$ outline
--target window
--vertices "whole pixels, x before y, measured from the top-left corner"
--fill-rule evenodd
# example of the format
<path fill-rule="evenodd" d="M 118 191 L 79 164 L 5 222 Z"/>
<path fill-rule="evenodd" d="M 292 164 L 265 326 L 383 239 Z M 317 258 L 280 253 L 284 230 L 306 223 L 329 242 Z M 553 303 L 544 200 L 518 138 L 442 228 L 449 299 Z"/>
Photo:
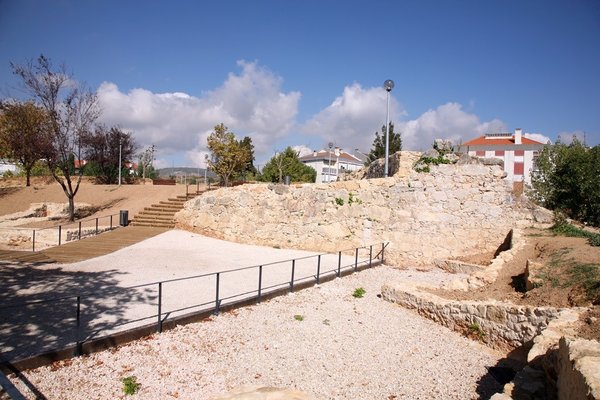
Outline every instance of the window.
<path fill-rule="evenodd" d="M 505 151 L 503 150 L 496 150 L 495 152 L 495 156 L 498 157 L 504 157 L 505 153 Z"/>
<path fill-rule="evenodd" d="M 524 150 L 515 150 L 514 155 L 517 156 L 524 156 Z"/>
<path fill-rule="evenodd" d="M 476 156 L 479 157 L 484 157 L 485 155 L 485 150 L 477 150 L 476 152 Z"/>
<path fill-rule="evenodd" d="M 524 171 L 524 163 L 522 162 L 515 162 L 514 165 L 514 175 L 523 175 Z"/>

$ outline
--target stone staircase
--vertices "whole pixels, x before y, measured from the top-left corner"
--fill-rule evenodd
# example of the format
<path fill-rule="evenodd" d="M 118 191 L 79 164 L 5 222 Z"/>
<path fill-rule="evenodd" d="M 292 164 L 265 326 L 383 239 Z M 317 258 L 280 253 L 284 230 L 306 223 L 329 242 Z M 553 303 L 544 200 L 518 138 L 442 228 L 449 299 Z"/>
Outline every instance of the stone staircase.
<path fill-rule="evenodd" d="M 174 215 L 183 208 L 184 203 L 192 198 L 196 197 L 196 194 L 189 194 L 187 195 L 179 195 L 174 198 L 170 198 L 166 201 L 162 201 L 149 207 L 145 207 L 143 211 L 139 212 L 132 220 L 131 225 L 136 226 L 171 228 L 175 227 Z"/>

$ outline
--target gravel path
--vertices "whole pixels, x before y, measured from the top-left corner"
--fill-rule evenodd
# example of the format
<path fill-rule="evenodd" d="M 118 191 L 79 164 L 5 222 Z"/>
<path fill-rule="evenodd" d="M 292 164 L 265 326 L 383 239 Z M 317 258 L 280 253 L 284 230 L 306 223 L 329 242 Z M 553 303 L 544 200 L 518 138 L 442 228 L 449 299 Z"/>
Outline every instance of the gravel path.
<path fill-rule="evenodd" d="M 501 387 L 487 374 L 487 368 L 496 364 L 503 355 L 395 305 L 378 298 L 382 283 L 402 279 L 439 283 L 453 276 L 438 272 L 401 271 L 385 267 L 378 267 L 253 306 L 222 314 L 207 321 L 180 327 L 115 349 L 25 372 L 26 377 L 47 399 L 113 399 L 118 398 L 145 399 L 208 399 L 242 385 L 256 385 L 298 389 L 321 399 L 463 399 L 486 398 Z M 121 378 L 135 375 L 142 388 L 135 396 L 124 396 L 122 389 Z M 356 287 L 363 287 L 367 292 L 362 299 L 351 296 Z M 35 398 L 18 379 L 13 379 L 21 391 Z"/>

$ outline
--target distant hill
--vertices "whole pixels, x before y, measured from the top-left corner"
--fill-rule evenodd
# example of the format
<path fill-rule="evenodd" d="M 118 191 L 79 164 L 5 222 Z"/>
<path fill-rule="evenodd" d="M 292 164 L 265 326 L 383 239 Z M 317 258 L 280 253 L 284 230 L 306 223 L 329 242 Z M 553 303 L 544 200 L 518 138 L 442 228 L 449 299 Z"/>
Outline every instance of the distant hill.
<path fill-rule="evenodd" d="M 160 178 L 168 178 L 172 176 L 178 177 L 181 176 L 188 176 L 199 177 L 204 178 L 205 174 L 205 169 L 201 168 L 189 167 L 171 167 L 167 168 L 162 168 L 157 170 L 159 174 Z M 206 172 L 206 176 L 209 177 L 216 178 L 217 176 L 216 174 L 209 170 Z"/>

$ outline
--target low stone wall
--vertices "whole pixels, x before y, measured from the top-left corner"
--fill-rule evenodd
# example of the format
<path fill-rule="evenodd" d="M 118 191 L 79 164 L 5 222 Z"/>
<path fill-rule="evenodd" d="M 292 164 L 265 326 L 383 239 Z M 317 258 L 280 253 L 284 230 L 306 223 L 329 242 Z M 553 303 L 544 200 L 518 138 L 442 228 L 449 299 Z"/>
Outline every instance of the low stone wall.
<path fill-rule="evenodd" d="M 513 349 L 531 341 L 545 328 L 551 320 L 557 317 L 559 310 L 551 307 L 541 307 L 519 306 L 513 304 L 496 301 L 454 301 L 445 299 L 406 283 L 390 283 L 383 285 L 381 292 L 384 299 L 412 310 L 453 330 L 478 337 L 493 347 L 505 349 Z"/>
<path fill-rule="evenodd" d="M 433 265 L 433 260 L 453 258 L 494 251 L 514 226 L 531 226 L 539 215 L 546 216 L 516 202 L 511 193 L 512 185 L 503 178 L 505 174 L 500 167 L 474 164 L 464 165 L 442 165 L 432 168 L 431 173 L 417 173 L 411 170 L 414 155 L 406 158 L 397 175 L 387 178 L 346 181 L 327 184 L 306 184 L 289 186 L 268 184 L 249 185 L 212 191 L 186 203 L 185 208 L 176 215 L 177 227 L 236 242 L 319 251 L 334 251 L 339 248 L 355 247 L 381 242 L 391 242 L 386 251 L 386 263 L 394 265 Z"/>
<path fill-rule="evenodd" d="M 115 227 L 112 228 L 107 226 L 105 227 L 99 227 L 97 231 L 95 228 L 81 229 L 81 239 L 89 236 L 93 236 L 115 228 Z M 77 240 L 79 239 L 79 232 L 78 228 L 73 230 L 66 230 L 66 242 Z"/>

